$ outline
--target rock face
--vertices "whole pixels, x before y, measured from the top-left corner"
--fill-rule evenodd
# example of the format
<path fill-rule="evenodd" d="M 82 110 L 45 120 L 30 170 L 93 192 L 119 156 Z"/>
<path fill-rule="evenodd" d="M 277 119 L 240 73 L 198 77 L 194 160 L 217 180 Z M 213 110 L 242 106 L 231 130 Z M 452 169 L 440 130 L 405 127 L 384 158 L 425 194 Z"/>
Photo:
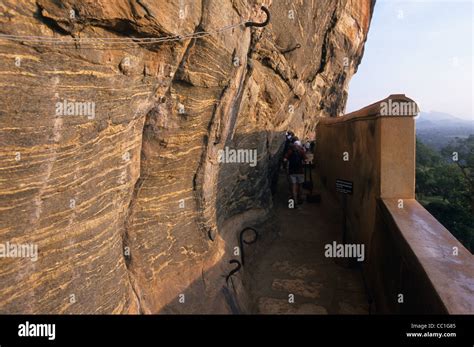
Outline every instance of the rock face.
<path fill-rule="evenodd" d="M 197 39 L 177 40 L 150 44 L 134 42 L 129 38 L 162 37 L 214 30 L 247 20 L 262 21 L 266 18 L 259 10 L 260 3 L 248 0 L 82 0 L 52 1 L 0 0 L 0 34 L 36 36 L 28 41 L 0 38 L 0 245 L 12 247 L 25 244 L 38 246 L 38 261 L 25 257 L 0 257 L 0 313 L 193 313 L 246 311 L 245 291 L 238 274 L 232 278 L 235 286 L 226 286 L 225 275 L 231 271 L 239 231 L 265 219 L 272 204 L 271 190 L 272 178 L 279 161 L 285 130 L 292 129 L 302 138 L 313 137 L 318 117 L 337 116 L 344 112 L 348 83 L 361 60 L 374 2 L 343 0 L 266 1 L 271 14 L 271 23 L 262 29 L 240 26 Z M 257 163 L 222 163 L 219 157 L 225 149 L 257 150 Z M 91 39 L 101 37 L 120 39 L 114 43 Z M 61 39 L 63 43 L 47 42 L 43 36 Z"/>

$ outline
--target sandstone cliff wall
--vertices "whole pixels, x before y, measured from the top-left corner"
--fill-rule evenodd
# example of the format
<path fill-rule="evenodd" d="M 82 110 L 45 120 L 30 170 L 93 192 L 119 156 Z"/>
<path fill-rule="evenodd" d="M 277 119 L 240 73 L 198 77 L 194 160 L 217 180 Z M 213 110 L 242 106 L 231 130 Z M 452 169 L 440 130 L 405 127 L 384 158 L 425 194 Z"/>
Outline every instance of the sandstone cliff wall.
<path fill-rule="evenodd" d="M 86 45 L 84 39 L 98 37 L 158 37 L 212 30 L 249 19 L 260 21 L 266 16 L 257 10 L 261 1 L 239 0 L 82 0 L 0 0 L 0 34 L 77 38 L 76 45 L 0 40 L 0 243 L 38 244 L 38 261 L 25 258 L 0 258 L 0 313 L 99 313 L 230 312 L 229 295 L 237 299 L 245 312 L 245 291 L 237 280 L 236 289 L 226 287 L 224 276 L 234 267 L 228 264 L 241 229 L 263 220 L 272 206 L 271 179 L 280 155 L 284 132 L 291 128 L 301 137 L 313 137 L 318 117 L 337 116 L 344 111 L 349 79 L 356 71 L 361 58 L 373 8 L 372 0 L 333 0 L 265 1 L 271 12 L 271 23 L 263 29 L 239 27 L 203 38 L 154 44 Z M 258 165 L 217 163 L 218 151 L 224 148 L 257 149 Z M 94 102 L 94 116 L 57 116 L 57 102 Z M 179 295 L 185 293 L 185 304 L 179 303 Z"/>

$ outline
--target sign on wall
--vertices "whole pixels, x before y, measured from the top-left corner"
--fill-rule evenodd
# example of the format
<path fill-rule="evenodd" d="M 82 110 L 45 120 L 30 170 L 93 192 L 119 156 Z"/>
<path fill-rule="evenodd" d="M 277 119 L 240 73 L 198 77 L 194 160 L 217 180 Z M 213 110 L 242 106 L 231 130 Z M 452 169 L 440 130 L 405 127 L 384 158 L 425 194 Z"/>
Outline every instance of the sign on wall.
<path fill-rule="evenodd" d="M 352 194 L 353 192 L 353 182 L 351 181 L 344 180 L 340 179 L 336 179 L 336 191 L 345 194 Z"/>

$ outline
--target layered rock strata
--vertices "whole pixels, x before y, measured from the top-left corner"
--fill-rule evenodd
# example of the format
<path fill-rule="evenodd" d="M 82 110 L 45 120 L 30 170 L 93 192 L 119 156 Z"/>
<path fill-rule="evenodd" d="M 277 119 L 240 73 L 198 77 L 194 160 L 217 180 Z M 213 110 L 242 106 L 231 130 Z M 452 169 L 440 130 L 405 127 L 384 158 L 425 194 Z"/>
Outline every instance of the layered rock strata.
<path fill-rule="evenodd" d="M 29 40 L 0 39 L 0 244 L 38 246 L 38 257 L 0 257 L 0 313 L 226 313 L 246 310 L 245 290 L 237 274 L 227 286 L 225 276 L 235 266 L 228 263 L 233 257 L 240 230 L 264 220 L 272 206 L 271 181 L 280 157 L 285 130 L 292 129 L 302 138 L 312 138 L 318 117 L 338 116 L 344 111 L 349 79 L 356 71 L 362 56 L 374 2 L 343 0 L 265 1 L 271 13 L 271 23 L 263 28 L 247 28 L 242 25 L 206 37 L 153 43 L 140 43 L 129 38 L 161 37 L 211 31 L 247 20 L 263 21 L 265 16 L 259 9 L 261 1 L 241 0 L 82 0 L 0 0 L 0 34 L 31 36 Z M 257 163 L 222 163 L 220 155 L 226 149 L 256 150 Z M 120 39 L 119 43 L 94 39 L 103 37 Z M 52 36 L 67 43 L 48 41 Z"/>

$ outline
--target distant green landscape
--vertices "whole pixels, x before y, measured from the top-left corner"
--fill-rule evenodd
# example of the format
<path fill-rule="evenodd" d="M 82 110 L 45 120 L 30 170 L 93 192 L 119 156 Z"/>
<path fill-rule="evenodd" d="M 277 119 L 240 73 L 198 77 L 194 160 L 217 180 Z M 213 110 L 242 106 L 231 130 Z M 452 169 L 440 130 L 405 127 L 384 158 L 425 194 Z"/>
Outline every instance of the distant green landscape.
<path fill-rule="evenodd" d="M 448 144 L 441 147 L 431 145 L 437 139 L 432 137 L 428 143 L 418 139 L 416 145 L 416 196 L 418 201 L 466 247 L 473 253 L 474 249 L 474 175 L 473 171 L 474 163 L 474 134 L 467 137 L 456 137 Z"/>

